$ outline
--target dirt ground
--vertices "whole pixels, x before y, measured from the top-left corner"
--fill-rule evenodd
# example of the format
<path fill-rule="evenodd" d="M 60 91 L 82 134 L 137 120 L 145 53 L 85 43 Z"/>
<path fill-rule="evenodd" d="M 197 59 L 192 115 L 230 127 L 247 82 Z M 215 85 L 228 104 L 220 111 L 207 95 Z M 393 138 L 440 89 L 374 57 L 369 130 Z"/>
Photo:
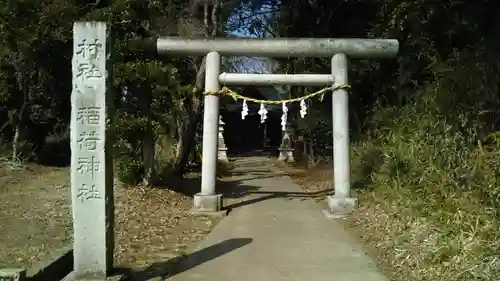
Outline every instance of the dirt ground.
<path fill-rule="evenodd" d="M 0 205 L 0 225 L 2 226 L 0 238 L 0 266 L 21 267 L 29 268 L 39 262 L 49 258 L 54 249 L 58 250 L 69 244 L 71 240 L 71 227 L 68 182 L 69 178 L 67 169 L 41 167 L 33 165 L 25 167 L 21 170 L 10 171 L 4 168 L 0 173 L 0 197 L 2 201 Z"/>
<path fill-rule="evenodd" d="M 119 184 L 115 184 L 116 223 L 115 228 L 116 247 L 115 252 L 115 267 L 144 273 L 154 271 L 158 275 L 159 266 L 162 271 L 161 275 L 167 275 L 172 261 L 188 253 L 217 223 L 219 219 L 192 216 L 187 213 L 193 204 L 189 192 L 199 186 L 195 174 L 192 178 L 181 182 L 173 183 L 174 190 L 189 190 L 183 194 L 161 187 L 150 188 L 140 187 L 127 188 Z M 19 267 L 30 268 L 49 261 L 56 250 L 70 246 L 72 242 L 72 229 L 69 175 L 69 168 L 56 168 L 30 165 L 14 171 L 0 168 L 0 223 L 1 227 L 0 236 L 0 267 Z"/>

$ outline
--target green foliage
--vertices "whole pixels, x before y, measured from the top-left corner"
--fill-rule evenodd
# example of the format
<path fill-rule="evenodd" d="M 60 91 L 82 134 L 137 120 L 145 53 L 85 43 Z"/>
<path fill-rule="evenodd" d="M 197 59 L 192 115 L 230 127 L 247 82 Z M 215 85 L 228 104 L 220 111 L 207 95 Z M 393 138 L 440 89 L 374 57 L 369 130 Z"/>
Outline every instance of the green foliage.
<path fill-rule="evenodd" d="M 495 258 L 500 248 L 498 232 L 500 212 L 500 204 L 498 188 L 500 184 L 500 151 L 498 145 L 471 145 L 467 140 L 468 133 L 453 128 L 446 115 L 438 113 L 433 103 L 427 104 L 424 99 L 398 108 L 377 111 L 377 120 L 385 120 L 385 123 L 374 122 L 367 139 L 356 144 L 352 152 L 354 158 L 352 172 L 355 187 L 364 188 L 363 199 L 376 205 L 370 212 L 376 212 L 365 218 L 367 227 L 367 239 L 372 239 L 371 243 L 378 243 L 380 252 L 385 252 L 396 271 L 395 279 L 403 277 L 407 280 L 496 280 L 500 275 L 498 269 L 500 264 Z M 382 239 L 385 234 L 400 237 L 389 241 Z M 390 220 L 382 219 L 381 213 L 391 215 Z"/>
<path fill-rule="evenodd" d="M 70 157 L 71 153 L 70 148 L 70 135 L 69 130 L 65 130 L 64 132 L 60 133 L 55 133 L 48 136 L 47 137 L 41 150 L 37 155 L 37 159 L 40 164 L 55 166 L 66 166 L 70 161 Z"/>
<path fill-rule="evenodd" d="M 26 160 L 37 160 L 45 163 L 56 159 L 47 155 L 47 151 L 53 150 L 60 151 L 58 163 L 69 164 L 68 156 L 63 153 L 67 147 L 66 140 L 54 140 L 58 137 L 48 136 L 51 132 L 58 132 L 69 125 L 70 110 L 69 99 L 72 86 L 70 69 L 72 48 L 72 25 L 75 20 L 101 20 L 107 22 L 112 34 L 112 63 L 113 86 L 109 88 L 114 94 L 117 119 L 125 118 L 124 122 L 118 122 L 118 143 L 124 143 L 135 149 L 125 152 L 139 162 L 141 137 L 162 131 L 175 131 L 175 123 L 170 122 L 171 111 L 178 110 L 187 91 L 179 82 L 188 80 L 193 75 L 190 68 L 176 58 L 159 59 L 153 51 L 142 47 L 134 48 L 132 42 L 144 42 L 171 27 L 164 26 L 164 18 L 167 11 L 182 10 L 187 3 L 180 1 L 169 1 L 176 8 L 159 1 L 140 1 L 126 0 L 102 1 L 92 5 L 79 1 L 38 0 L 30 2 L 20 1 L 8 1 L 0 10 L 0 41 L 2 45 L 0 52 L 0 124 L 2 141 L 12 142 L 16 124 L 21 124 L 22 134 L 21 147 Z M 129 89 L 127 96 L 121 91 L 125 86 Z"/>
<path fill-rule="evenodd" d="M 489 154 L 492 156 L 485 159 L 485 164 L 489 166 L 491 171 L 489 175 L 492 179 L 493 184 L 490 187 L 493 193 L 496 197 L 500 203 L 500 165 L 498 165 L 499 158 L 498 160 L 497 154 L 500 154 L 500 132 L 496 132 L 489 135 L 491 139 L 492 137 L 494 145 L 490 148 L 494 153 Z"/>
<path fill-rule="evenodd" d="M 142 180 L 144 172 L 144 168 L 143 164 L 139 161 L 131 157 L 121 156 L 117 158 L 118 162 L 118 168 L 116 174 L 117 177 L 120 181 L 129 186 L 135 186 Z"/>
<path fill-rule="evenodd" d="M 386 126 L 373 130 L 370 142 L 377 146 L 391 148 L 383 150 L 384 165 L 379 166 L 378 170 L 383 176 L 389 179 L 403 179 L 415 181 L 408 185 L 414 189 L 430 185 L 437 186 L 450 192 L 467 190 L 476 192 L 488 203 L 495 197 L 492 187 L 499 183 L 494 182 L 494 170 L 500 163 L 489 163 L 488 161 L 500 155 L 498 150 L 491 146 L 475 146 L 468 143 L 464 132 L 454 129 L 446 117 L 435 112 L 418 112 L 419 105 L 412 104 L 402 109 L 391 109 L 397 112 L 398 117 L 394 117 L 392 112 L 391 126 Z"/>
<path fill-rule="evenodd" d="M 118 171 L 117 175 L 120 180 L 129 185 L 135 185 L 141 180 L 144 173 L 143 164 L 142 142 L 147 132 L 146 131 L 149 122 L 148 118 L 144 117 L 140 118 L 122 113 L 117 116 L 118 121 L 116 123 L 116 141 L 114 145 L 114 149 L 118 166 Z"/>
<path fill-rule="evenodd" d="M 195 149 L 196 149 L 195 154 L 196 152 L 196 156 L 198 159 L 202 159 L 202 143 L 198 141 L 196 144 Z"/>
<path fill-rule="evenodd" d="M 120 178 L 131 184 L 143 175 L 144 169 L 138 166 L 138 163 L 144 163 L 142 145 L 146 137 L 156 139 L 162 132 L 176 130 L 168 120 L 169 109 L 176 106 L 177 95 L 180 95 L 177 69 L 172 65 L 160 61 L 146 60 L 120 64 L 116 64 L 114 72 L 119 74 L 115 76 L 114 83 L 117 88 L 127 88 L 127 93 L 122 92 L 118 99 L 119 107 L 115 131 L 119 140 L 116 145 L 120 155 L 128 155 L 126 159 L 120 158 Z M 164 163 L 156 169 L 163 170 L 168 164 Z M 158 148 L 163 152 L 163 148 Z M 157 155 L 160 157 L 165 155 Z"/>
<path fill-rule="evenodd" d="M 35 149 L 42 144 L 47 133 L 52 131 L 51 124 L 57 124 L 66 119 L 69 114 L 69 96 L 60 94 L 70 92 L 71 86 L 70 75 L 64 69 L 70 67 L 68 55 L 71 51 L 70 46 L 72 19 L 77 15 L 78 7 L 72 5 L 66 1 L 50 1 L 8 1 L 0 9 L 0 42 L 2 46 L 0 53 L 0 110 L 2 134 L 6 141 L 11 141 L 16 125 L 21 129 L 20 148 L 23 152 Z M 40 136 L 30 140 L 29 134 Z M 33 155 L 22 153 L 29 159 Z"/>
<path fill-rule="evenodd" d="M 302 135 L 308 139 L 311 143 L 316 155 L 327 156 L 331 156 L 331 147 L 333 144 L 333 132 L 331 118 L 331 114 L 327 119 L 324 108 L 324 104 L 319 104 L 319 102 L 311 100 L 308 112 L 304 119 L 298 119 L 297 130 Z"/>
<path fill-rule="evenodd" d="M 160 177 L 166 177 L 171 176 L 171 173 L 175 159 L 177 154 L 177 150 L 175 146 L 176 140 L 169 135 L 159 132 L 156 139 L 155 154 L 155 169 Z"/>

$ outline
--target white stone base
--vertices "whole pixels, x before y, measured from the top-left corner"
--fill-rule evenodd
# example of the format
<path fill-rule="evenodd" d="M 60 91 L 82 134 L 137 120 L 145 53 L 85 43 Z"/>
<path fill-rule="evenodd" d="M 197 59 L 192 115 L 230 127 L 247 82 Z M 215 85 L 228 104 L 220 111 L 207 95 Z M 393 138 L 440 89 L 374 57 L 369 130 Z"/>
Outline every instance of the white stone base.
<path fill-rule="evenodd" d="M 357 198 L 350 197 L 344 198 L 339 198 L 334 196 L 327 196 L 328 208 L 325 210 L 323 210 L 323 214 L 328 218 L 340 218 L 344 217 L 353 212 L 354 212 L 357 206 Z"/>
<path fill-rule="evenodd" d="M 217 159 L 220 161 L 225 162 L 229 162 L 227 155 L 227 148 L 219 148 L 218 151 Z"/>
<path fill-rule="evenodd" d="M 194 195 L 194 202 L 193 207 L 190 211 L 190 213 L 197 215 L 220 216 L 224 216 L 228 212 L 222 209 L 222 194 L 209 195 L 205 195 L 198 193 Z"/>
<path fill-rule="evenodd" d="M 89 277 L 77 277 L 76 273 L 73 271 L 66 276 L 60 281 L 123 281 L 130 277 L 123 274 L 112 274 L 111 276 L 103 277 L 87 276 Z"/>
<path fill-rule="evenodd" d="M 289 163 L 294 163 L 295 161 L 293 154 L 293 150 L 291 149 L 279 149 L 279 155 L 278 160 L 281 161 L 285 161 Z"/>
<path fill-rule="evenodd" d="M 23 268 L 0 268 L 0 280 L 22 281 L 26 280 L 26 270 Z"/>

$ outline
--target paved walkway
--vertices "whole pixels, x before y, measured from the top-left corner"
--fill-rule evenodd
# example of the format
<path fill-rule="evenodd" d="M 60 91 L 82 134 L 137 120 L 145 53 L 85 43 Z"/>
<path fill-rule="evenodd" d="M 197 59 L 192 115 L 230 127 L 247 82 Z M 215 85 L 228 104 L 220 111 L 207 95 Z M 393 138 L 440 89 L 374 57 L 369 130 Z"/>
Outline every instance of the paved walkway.
<path fill-rule="evenodd" d="M 388 281 L 378 271 L 373 263 L 353 240 L 340 224 L 333 220 L 328 220 L 321 212 L 320 206 L 312 200 L 305 197 L 300 187 L 275 167 L 267 163 L 267 159 L 263 157 L 249 157 L 232 162 L 236 165 L 235 175 L 230 179 L 232 192 L 228 197 L 229 202 L 242 201 L 233 205 L 233 210 L 222 220 L 189 258 L 183 263 L 181 272 L 167 279 L 177 281 L 280 281 L 284 280 L 305 281 Z"/>

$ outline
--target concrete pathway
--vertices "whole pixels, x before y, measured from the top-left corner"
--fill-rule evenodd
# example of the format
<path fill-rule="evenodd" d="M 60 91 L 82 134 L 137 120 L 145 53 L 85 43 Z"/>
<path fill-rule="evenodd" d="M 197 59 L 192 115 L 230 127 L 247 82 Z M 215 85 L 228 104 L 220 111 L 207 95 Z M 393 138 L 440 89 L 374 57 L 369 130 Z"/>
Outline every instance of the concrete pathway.
<path fill-rule="evenodd" d="M 263 157 L 250 157 L 234 161 L 236 168 L 230 184 L 224 185 L 232 189 L 227 200 L 233 203 L 233 210 L 215 228 L 191 256 L 183 262 L 181 272 L 167 279 L 177 281 L 285 281 L 388 281 L 378 271 L 375 265 L 364 253 L 338 222 L 328 219 L 322 214 L 320 206 L 303 194 L 301 188 L 282 172 L 268 163 L 270 161 Z"/>

